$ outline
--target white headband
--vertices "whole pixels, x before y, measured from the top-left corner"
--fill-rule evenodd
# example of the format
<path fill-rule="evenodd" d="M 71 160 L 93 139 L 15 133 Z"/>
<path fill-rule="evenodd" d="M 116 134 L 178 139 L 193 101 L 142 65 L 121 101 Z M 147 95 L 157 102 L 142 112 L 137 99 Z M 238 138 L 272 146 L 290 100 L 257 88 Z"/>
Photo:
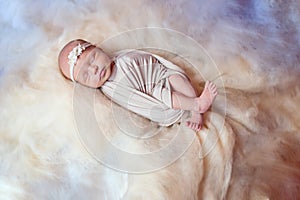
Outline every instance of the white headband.
<path fill-rule="evenodd" d="M 81 44 L 83 45 L 79 44 L 75 47 L 73 49 L 68 55 L 68 61 L 69 59 L 68 63 L 70 67 L 70 77 L 73 82 L 75 82 L 74 75 L 74 68 L 78 58 L 87 47 L 91 46 L 91 44 L 89 43 L 85 43 Z"/>

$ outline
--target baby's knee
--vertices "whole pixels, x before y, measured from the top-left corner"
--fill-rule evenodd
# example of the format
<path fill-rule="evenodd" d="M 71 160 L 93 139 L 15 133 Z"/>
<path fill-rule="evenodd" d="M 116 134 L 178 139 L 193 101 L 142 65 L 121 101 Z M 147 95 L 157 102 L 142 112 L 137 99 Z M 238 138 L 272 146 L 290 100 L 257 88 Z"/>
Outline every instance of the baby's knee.
<path fill-rule="evenodd" d="M 171 85 L 178 85 L 176 84 L 180 85 L 184 85 L 183 84 L 185 85 L 190 84 L 190 81 L 185 77 L 179 74 L 174 74 L 169 77 L 169 82 L 170 80 Z"/>

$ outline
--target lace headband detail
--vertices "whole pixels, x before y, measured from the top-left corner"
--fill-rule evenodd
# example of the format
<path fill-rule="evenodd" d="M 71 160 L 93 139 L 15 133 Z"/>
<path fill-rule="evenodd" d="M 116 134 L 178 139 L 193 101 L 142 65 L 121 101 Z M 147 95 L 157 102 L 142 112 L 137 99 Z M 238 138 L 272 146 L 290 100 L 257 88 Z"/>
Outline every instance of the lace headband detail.
<path fill-rule="evenodd" d="M 93 44 L 88 43 L 85 43 L 81 44 L 83 45 L 79 44 L 75 47 L 73 49 L 68 55 L 68 63 L 70 67 L 70 77 L 73 82 L 75 82 L 74 75 L 74 68 L 78 59 L 78 55 L 79 57 L 85 49 L 92 45 Z"/>

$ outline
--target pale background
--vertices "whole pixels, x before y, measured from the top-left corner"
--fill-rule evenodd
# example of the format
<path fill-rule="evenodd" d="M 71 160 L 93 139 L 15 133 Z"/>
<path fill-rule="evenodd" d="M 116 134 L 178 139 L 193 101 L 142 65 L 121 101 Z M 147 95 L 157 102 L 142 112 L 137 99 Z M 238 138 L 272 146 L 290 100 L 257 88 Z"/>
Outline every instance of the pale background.
<path fill-rule="evenodd" d="M 223 0 L 166 0 L 162 1 L 138 0 L 77 0 L 63 1 L 59 0 L 47 1 L 22 0 L 8 1 L 1 0 L 0 9 L 1 36 L 0 75 L 0 199 L 109 199 L 149 200 L 236 199 L 300 199 L 300 116 L 299 112 L 300 100 L 300 2 L 291 0 L 282 1 L 270 0 L 227 1 Z M 204 47 L 220 70 L 221 78 L 215 80 L 221 92 L 214 104 L 214 109 L 205 115 L 205 128 L 197 136 L 187 152 L 173 164 L 152 173 L 135 175 L 116 171 L 102 165 L 92 158 L 82 146 L 77 135 L 72 106 L 73 85 L 62 77 L 57 67 L 57 56 L 64 43 L 76 38 L 84 38 L 96 44 L 122 32 L 145 27 L 155 27 L 166 28 L 178 31 L 192 38 Z M 113 122 L 109 101 L 99 93 L 97 101 L 99 105 L 96 116 L 103 122 L 102 126 L 120 146 L 129 146 L 123 140 Z M 212 80 L 218 76 L 210 65 L 202 65 L 200 60 L 195 68 Z M 129 148 L 143 150 L 165 145 L 154 140 L 149 143 L 130 144 Z M 203 85 L 203 81 L 191 68 L 187 70 L 199 93 Z M 173 38 L 158 34 L 154 42 L 172 44 Z M 131 40 L 126 40 L 106 48 L 118 49 L 130 46 Z M 181 129 L 182 138 L 193 133 L 186 129 Z M 176 125 L 162 131 L 166 133 L 175 129 Z M 190 49 L 181 41 L 177 41 L 183 48 Z M 225 98 L 227 103 L 225 114 L 223 105 Z M 212 145 L 214 149 L 206 154 Z M 197 157 L 204 154 L 203 159 Z M 138 45 L 144 43 L 138 40 Z M 212 141 L 217 141 L 215 147 Z M 142 120 L 138 123 L 147 123 Z"/>

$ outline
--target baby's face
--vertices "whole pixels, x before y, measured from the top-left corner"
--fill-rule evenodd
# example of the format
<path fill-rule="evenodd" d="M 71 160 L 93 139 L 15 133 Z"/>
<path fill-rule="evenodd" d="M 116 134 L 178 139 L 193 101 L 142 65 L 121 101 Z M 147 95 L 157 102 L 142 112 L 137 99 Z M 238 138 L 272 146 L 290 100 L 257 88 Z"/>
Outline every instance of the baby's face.
<path fill-rule="evenodd" d="M 112 68 L 112 61 L 108 55 L 99 48 L 97 47 L 93 46 L 83 51 L 83 52 L 79 57 L 74 68 L 74 78 L 75 80 L 83 85 L 93 88 L 97 88 L 103 85 L 106 80 L 110 77 Z"/>

